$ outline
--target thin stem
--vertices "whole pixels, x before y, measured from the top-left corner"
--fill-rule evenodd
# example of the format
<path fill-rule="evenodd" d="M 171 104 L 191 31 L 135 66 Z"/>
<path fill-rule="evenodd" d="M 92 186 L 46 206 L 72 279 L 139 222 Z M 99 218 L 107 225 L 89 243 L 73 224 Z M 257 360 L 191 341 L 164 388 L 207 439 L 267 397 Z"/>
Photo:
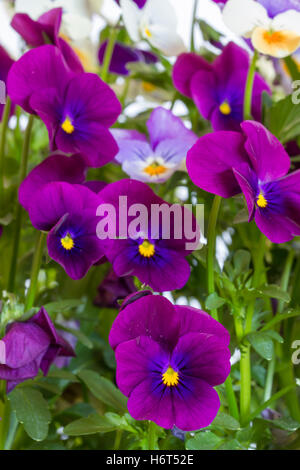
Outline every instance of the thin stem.
<path fill-rule="evenodd" d="M 250 413 L 251 399 L 251 351 L 250 344 L 246 339 L 241 347 L 240 373 L 241 377 L 240 402 L 240 406 L 241 422 L 243 423 L 247 422 L 248 417 Z M 264 257 L 266 241 L 265 235 L 261 234 L 259 245 L 255 257 L 253 258 L 254 264 L 254 272 L 252 282 L 252 287 L 256 288 L 259 286 L 263 270 Z M 255 309 L 255 299 L 250 304 L 247 310 L 244 332 L 244 337 L 252 331 L 252 321 Z"/>
<path fill-rule="evenodd" d="M 209 295 L 215 292 L 214 264 L 215 258 L 216 234 L 216 225 L 222 199 L 221 197 L 216 195 L 214 199 L 209 219 L 208 230 L 208 236 L 207 259 L 207 275 L 208 295 Z M 214 319 L 218 320 L 218 313 L 216 309 L 211 310 L 211 314 Z"/>
<path fill-rule="evenodd" d="M 123 431 L 119 429 L 116 432 L 114 446 L 114 450 L 119 450 L 121 442 L 122 436 Z"/>
<path fill-rule="evenodd" d="M 244 120 L 252 120 L 251 111 L 252 97 L 253 87 L 255 75 L 256 64 L 258 57 L 258 53 L 255 49 L 254 53 L 248 73 L 245 91 L 244 100 Z"/>
<path fill-rule="evenodd" d="M 41 232 L 38 234 L 38 238 L 36 247 L 33 260 L 32 267 L 30 282 L 30 286 L 27 294 L 25 306 L 25 312 L 29 310 L 33 307 L 36 294 L 38 280 L 38 276 L 41 264 L 43 252 L 44 245 L 45 233 Z"/>
<path fill-rule="evenodd" d="M 191 33 L 190 42 L 190 46 L 191 52 L 195 52 L 195 48 L 194 31 L 194 27 L 196 22 L 196 18 L 198 5 L 198 0 L 194 0 L 194 4 L 192 18 Z"/>
<path fill-rule="evenodd" d="M 20 204 L 17 201 L 16 214 L 15 231 L 14 235 L 13 244 L 12 258 L 9 276 L 8 287 L 8 292 L 13 292 L 15 283 L 15 277 L 16 273 L 18 256 L 19 250 L 20 236 L 22 224 L 22 220 L 23 210 Z M 30 141 L 31 133 L 33 125 L 34 116 L 30 114 L 25 134 L 22 152 L 21 163 L 19 177 L 19 187 L 22 182 L 26 176 L 28 163 Z"/>
<path fill-rule="evenodd" d="M 5 150 L 6 138 L 9 118 L 10 114 L 11 106 L 11 101 L 9 97 L 7 97 L 7 100 L 4 109 L 3 113 L 1 129 L 0 138 L 0 213 L 1 213 L 4 206 L 3 207 L 4 193 L 4 168 Z"/>
<path fill-rule="evenodd" d="M 116 28 L 111 28 L 110 31 L 108 42 L 106 48 L 104 58 L 101 72 L 101 76 L 102 80 L 106 82 L 108 77 L 110 62 L 111 64 L 111 60 L 113 53 L 114 47 L 118 33 L 118 29 Z"/>
<path fill-rule="evenodd" d="M 148 449 L 146 450 L 156 450 L 158 449 L 157 438 L 156 429 L 156 425 L 154 422 L 150 421 L 149 420 L 148 433 Z"/>
<path fill-rule="evenodd" d="M 232 417 L 234 417 L 238 422 L 239 420 L 239 412 L 237 403 L 235 395 L 233 388 L 231 376 L 229 375 L 225 382 L 225 386 L 228 403 L 229 410 Z"/>

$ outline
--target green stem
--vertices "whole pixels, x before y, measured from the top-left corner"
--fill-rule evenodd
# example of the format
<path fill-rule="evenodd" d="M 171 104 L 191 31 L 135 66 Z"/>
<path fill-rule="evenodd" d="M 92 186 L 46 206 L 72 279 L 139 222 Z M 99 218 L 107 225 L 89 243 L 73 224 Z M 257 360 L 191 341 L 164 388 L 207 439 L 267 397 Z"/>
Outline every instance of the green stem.
<path fill-rule="evenodd" d="M 246 339 L 244 343 L 241 347 L 240 374 L 241 378 L 240 401 L 240 407 L 241 421 L 244 425 L 247 421 L 250 413 L 251 399 L 251 351 L 250 344 Z M 252 287 L 256 288 L 259 286 L 262 274 L 263 268 L 266 240 L 265 236 L 261 234 L 259 245 L 254 257 L 253 256 L 254 266 L 254 272 L 252 282 Z M 252 331 L 252 321 L 255 308 L 255 299 L 250 304 L 247 310 L 244 331 L 244 337 Z"/>
<path fill-rule="evenodd" d="M 220 196 L 215 196 L 212 207 L 209 219 L 208 230 L 208 235 L 207 258 L 207 275 L 208 295 L 209 295 L 215 292 L 214 264 L 215 258 L 216 233 L 216 225 L 222 199 Z M 214 319 L 218 320 L 218 314 L 217 309 L 211 310 L 211 314 Z"/>
<path fill-rule="evenodd" d="M 17 201 L 16 214 L 15 231 L 14 235 L 13 244 L 12 258 L 9 276 L 8 287 L 9 292 L 14 292 L 15 279 L 17 267 L 17 263 L 19 250 L 20 236 L 22 224 L 23 209 Z M 21 163 L 19 177 L 19 187 L 26 176 L 27 171 L 29 152 L 30 140 L 34 117 L 33 115 L 30 115 L 25 133 L 22 152 Z"/>
<path fill-rule="evenodd" d="M 251 120 L 252 118 L 251 114 L 252 94 L 255 75 L 256 64 L 258 57 L 258 53 L 255 49 L 254 53 L 248 73 L 245 91 L 244 100 L 244 120 Z"/>
<path fill-rule="evenodd" d="M 119 450 L 121 442 L 122 436 L 123 431 L 119 429 L 119 430 L 116 431 L 114 446 L 114 449 L 112 450 Z"/>
<path fill-rule="evenodd" d="M 4 197 L 4 167 L 5 151 L 6 137 L 11 107 L 11 101 L 9 97 L 8 97 L 4 108 L 1 127 L 0 140 L 0 215 L 4 207 L 3 203 Z"/>
<path fill-rule="evenodd" d="M 151 421 L 149 421 L 148 432 L 148 449 L 146 450 L 158 450 L 157 438 L 156 429 L 157 427 L 155 423 Z"/>
<path fill-rule="evenodd" d="M 106 82 L 108 77 L 109 69 L 110 64 L 114 48 L 118 33 L 118 29 L 116 28 L 111 28 L 110 31 L 108 42 L 106 48 L 104 58 L 101 72 L 101 76 L 102 80 Z"/>
<path fill-rule="evenodd" d="M 192 18 L 191 33 L 190 42 L 190 46 L 191 52 L 195 52 L 195 48 L 194 33 L 194 28 L 196 20 L 197 11 L 198 5 L 198 0 L 194 0 L 193 14 Z"/>
<path fill-rule="evenodd" d="M 291 390 L 287 394 L 286 399 L 286 403 L 292 418 L 296 420 L 300 421 L 300 410 L 298 394 L 294 384 L 296 384 L 293 364 L 290 358 L 290 345 L 292 329 L 292 318 L 284 321 L 284 330 L 285 348 L 281 344 L 279 351 L 281 351 L 283 358 L 279 374 L 279 380 L 281 387 L 292 386 Z M 291 272 L 295 257 L 295 253 L 293 249 L 290 249 L 282 276 L 281 285 L 282 290 L 287 291 L 288 289 Z M 283 302 L 279 302 L 278 307 L 278 312 L 279 314 L 283 312 L 284 304 Z"/>
<path fill-rule="evenodd" d="M 38 238 L 36 247 L 33 260 L 32 267 L 30 282 L 30 286 L 27 294 L 25 306 L 25 312 L 29 310 L 33 307 L 36 294 L 37 287 L 38 281 L 38 276 L 41 264 L 43 252 L 45 233 L 41 232 L 38 234 Z"/>
<path fill-rule="evenodd" d="M 268 401 L 271 397 L 272 395 L 273 381 L 275 369 L 276 361 L 275 347 L 274 349 L 272 358 L 268 365 L 266 380 L 264 394 L 264 401 Z"/>
<path fill-rule="evenodd" d="M 4 380 L 0 380 L 0 415 L 1 419 L 0 424 L 0 450 L 4 450 L 8 428 L 9 428 L 8 423 L 8 419 L 9 419 L 7 411 L 8 403 L 7 405 L 6 392 L 6 383 Z"/>
<path fill-rule="evenodd" d="M 229 375 L 225 382 L 225 387 L 228 403 L 229 410 L 232 417 L 234 417 L 238 422 L 239 420 L 239 412 L 237 403 L 235 395 L 233 388 L 231 376 Z"/>

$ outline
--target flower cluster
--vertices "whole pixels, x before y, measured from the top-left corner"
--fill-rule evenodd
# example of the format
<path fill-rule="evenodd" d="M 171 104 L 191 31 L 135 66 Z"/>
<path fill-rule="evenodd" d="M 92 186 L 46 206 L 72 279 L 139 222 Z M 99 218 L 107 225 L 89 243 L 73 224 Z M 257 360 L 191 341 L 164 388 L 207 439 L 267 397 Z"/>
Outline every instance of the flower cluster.
<path fill-rule="evenodd" d="M 82 447 L 82 441 L 71 436 L 96 434 L 95 440 L 116 430 L 115 447 L 130 442 L 131 448 L 157 448 L 160 437 L 164 448 L 177 436 L 182 434 L 188 448 L 206 448 L 201 439 L 212 439 L 212 447 L 249 448 L 256 439 L 259 447 L 272 435 L 266 408 L 279 401 L 284 417 L 276 427 L 299 430 L 300 412 L 288 344 L 299 325 L 292 322 L 298 313 L 299 262 L 294 263 L 299 247 L 294 238 L 300 236 L 299 118 L 291 96 L 282 100 L 286 88 L 280 79 L 284 73 L 290 87 L 299 71 L 292 55 L 300 46 L 300 2 L 295 0 L 215 0 L 213 8 L 237 37 L 225 38 L 199 17 L 195 0 L 189 48 L 178 33 L 178 21 L 171 0 L 117 0 L 110 5 L 118 12 L 116 21 L 108 20 L 101 0 L 44 0 L 40 2 L 16 0 L 11 26 L 22 39 L 22 53 L 16 61 L 0 45 L 0 80 L 8 89 L 0 108 L 0 358 L 0 390 L 0 447 L 10 447 L 15 431 L 14 422 L 27 420 L 28 410 L 15 410 L 18 392 L 39 397 L 38 388 L 45 389 L 57 420 L 55 427 L 67 426 L 63 434 L 70 448 Z M 85 67 L 87 57 L 74 47 L 73 40 L 86 40 L 98 14 L 107 23 L 98 36 L 97 49 L 87 40 L 85 46 L 94 57 L 93 68 Z M 39 441 L 49 423 L 47 405 L 41 396 L 36 423 L 43 422 L 33 438 Z M 147 89 L 157 91 L 154 102 L 147 102 Z M 2 408 L 6 407 L 5 385 L 12 402 L 2 415 Z M 300 439 L 287 436 L 288 445 L 296 446 Z M 132 421 L 151 421 L 147 438 L 144 424 Z M 146 93 L 137 97 L 139 86 L 146 84 Z M 273 78 L 264 72 L 265 65 L 272 68 Z M 80 417 L 79 422 L 67 424 L 73 415 Z M 55 370 L 45 379 L 52 366 L 69 370 Z M 284 390 L 271 395 L 278 383 Z M 38 243 L 33 247 L 32 238 L 36 231 Z M 285 250 L 289 253 L 283 269 L 282 264 Z M 89 393 L 104 404 L 99 407 Z M 264 440 L 256 437 L 263 428 Z M 201 48 L 197 31 L 202 30 Z M 213 423 L 221 408 L 220 421 Z M 291 309 L 284 310 L 291 297 Z M 15 414 L 7 419 L 10 408 Z M 75 359 L 75 348 L 81 357 Z"/>

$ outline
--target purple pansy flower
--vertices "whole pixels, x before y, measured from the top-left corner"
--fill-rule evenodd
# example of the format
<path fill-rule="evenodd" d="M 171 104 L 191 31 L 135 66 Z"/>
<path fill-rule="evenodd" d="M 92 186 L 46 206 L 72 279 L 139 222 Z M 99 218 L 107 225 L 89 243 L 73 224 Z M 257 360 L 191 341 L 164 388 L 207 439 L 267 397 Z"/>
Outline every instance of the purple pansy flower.
<path fill-rule="evenodd" d="M 62 8 L 55 8 L 45 13 L 39 17 L 37 21 L 32 20 L 29 15 L 22 13 L 16 13 L 12 20 L 11 25 L 22 37 L 30 47 L 38 47 L 50 43 L 58 47 L 61 51 L 69 67 L 76 72 L 83 72 L 84 70 L 82 65 L 78 57 L 69 44 L 59 36 L 59 30 L 61 25 L 62 15 Z"/>
<path fill-rule="evenodd" d="M 98 288 L 98 294 L 94 301 L 94 305 L 103 308 L 119 308 L 118 300 L 123 299 L 128 296 L 128 295 L 137 291 L 137 289 L 134 283 L 132 276 L 118 277 L 111 268 L 109 272 L 101 283 Z"/>
<path fill-rule="evenodd" d="M 201 188 L 209 192 L 225 197 L 230 197 L 242 191 L 245 196 L 249 212 L 249 222 L 254 218 L 259 229 L 274 243 L 284 243 L 300 235 L 300 170 L 288 174 L 291 162 L 289 156 L 282 145 L 262 124 L 251 121 L 246 121 L 241 125 L 242 133 L 220 131 L 201 137 L 189 152 L 187 158 L 187 168 L 192 181 Z M 210 155 L 214 156 L 213 161 Z"/>
<path fill-rule="evenodd" d="M 65 182 L 73 184 L 82 184 L 85 180 L 87 168 L 83 158 L 80 154 L 76 155 L 68 156 L 59 152 L 55 152 L 34 168 L 23 181 L 19 189 L 19 203 L 28 211 L 31 204 L 35 202 L 37 192 L 45 185 L 52 182 Z"/>
<path fill-rule="evenodd" d="M 49 232 L 47 238 L 48 252 L 50 257 L 63 266 L 66 272 L 72 279 L 76 280 L 84 277 L 91 266 L 96 263 L 102 258 L 103 254 L 102 242 L 97 238 L 96 231 L 97 222 L 96 211 L 99 204 L 99 197 L 90 189 L 81 185 L 62 182 L 53 182 L 44 185 L 36 192 L 28 207 L 29 217 L 34 227 L 40 230 Z"/>
<path fill-rule="evenodd" d="M 24 381 L 36 377 L 40 368 L 46 376 L 52 363 L 59 357 L 72 357 L 76 355 L 70 345 L 58 334 L 46 310 L 42 307 L 39 312 L 26 322 L 15 322 L 8 325 L 6 333 L 2 340 L 5 345 L 5 362 L 0 365 L 0 379 L 7 381 L 7 393 L 13 390 L 15 386 Z"/>
<path fill-rule="evenodd" d="M 147 124 L 149 138 L 142 134 L 134 130 L 113 129 L 112 132 L 119 146 L 119 152 L 116 156 L 116 160 L 121 163 L 124 171 L 131 177 L 141 181 L 156 183 L 166 181 L 180 166 L 186 156 L 187 152 L 196 141 L 197 137 L 194 133 L 186 128 L 181 119 L 172 114 L 172 112 L 158 106 L 151 114 Z"/>
<path fill-rule="evenodd" d="M 132 223 L 134 224 L 140 210 L 135 205 L 143 206 L 143 210 L 147 213 L 140 212 L 142 220 L 141 224 L 137 224 L 134 234 L 121 232 L 121 226 L 117 227 L 114 240 L 111 235 L 109 226 L 108 231 L 103 227 L 103 231 L 109 238 L 103 239 L 104 253 L 113 266 L 115 273 L 119 276 L 134 275 L 138 277 L 140 281 L 150 286 L 156 291 L 167 291 L 182 288 L 186 283 L 190 274 L 190 266 L 185 257 L 194 250 L 186 249 L 189 242 L 196 245 L 200 235 L 198 226 L 191 213 L 182 207 L 176 206 L 174 214 L 170 216 L 170 221 L 168 226 L 169 234 L 163 234 L 161 213 L 157 218 L 151 217 L 152 208 L 162 206 L 169 212 L 171 205 L 160 198 L 144 183 L 134 180 L 122 180 L 110 184 L 98 194 L 102 204 L 108 204 L 114 208 L 116 220 L 120 221 L 124 216 L 126 207 L 122 207 L 122 215 L 119 207 L 120 197 L 127 197 L 126 202 L 127 208 L 131 208 L 131 212 L 126 219 L 126 232 Z M 192 226 L 190 232 L 187 236 L 183 227 L 186 221 L 185 217 L 188 217 Z M 101 220 L 102 226 L 106 225 L 107 221 L 106 217 Z M 112 218 L 113 229 L 115 228 L 114 215 L 108 214 Z M 179 229 L 181 234 L 176 233 Z"/>
<path fill-rule="evenodd" d="M 0 47 L 0 81 L 4 82 L 4 83 L 6 87 L 7 78 L 9 71 L 12 66 L 14 62 L 14 61 L 8 54 L 5 49 L 1 46 Z M 4 95 L 0 97 L 1 98 L 0 103 L 0 121 L 2 118 L 2 116 L 4 108 L 3 99 L 5 96 L 6 89 L 5 91 L 1 86 L 1 96 L 2 94 Z"/>
<path fill-rule="evenodd" d="M 243 107 L 245 87 L 250 63 L 249 56 L 247 52 L 232 42 L 225 47 L 223 51 L 215 60 L 211 65 L 202 58 L 193 53 L 185 53 L 178 57 L 173 69 L 173 81 L 176 88 L 183 94 L 193 99 L 198 109 L 204 118 L 210 120 L 214 130 L 238 130 L 240 124 L 243 120 Z M 256 73 L 254 83 L 252 101 L 252 111 L 253 117 L 257 120 L 261 119 L 262 96 L 263 91 L 270 92 L 269 87 L 260 75 Z"/>
<path fill-rule="evenodd" d="M 220 324 L 203 311 L 189 307 L 172 305 L 166 298 L 150 294 L 142 297 L 126 305 L 120 312 L 112 326 L 109 338 L 110 345 L 115 351 L 117 365 L 116 380 L 121 392 L 128 397 L 128 409 L 133 418 L 139 420 L 151 420 L 164 428 L 170 429 L 174 426 L 185 431 L 195 430 L 208 426 L 214 419 L 219 409 L 220 403 L 218 395 L 213 387 L 224 382 L 230 371 L 230 351 L 228 347 L 230 339 L 228 331 Z"/>
<path fill-rule="evenodd" d="M 157 56 L 151 52 L 138 49 L 116 42 L 113 51 L 109 67 L 109 71 L 116 74 L 121 75 L 127 76 L 129 74 L 129 70 L 126 68 L 127 64 L 133 62 L 156 63 L 158 60 Z M 104 58 L 107 45 L 108 41 L 104 41 L 101 45 L 99 50 L 98 57 L 100 65 L 102 65 Z"/>
<path fill-rule="evenodd" d="M 88 166 L 98 167 L 107 163 L 113 159 L 118 150 L 117 144 L 108 129 L 116 120 L 121 111 L 121 107 L 114 92 L 95 74 L 85 73 L 75 74 L 68 67 L 59 49 L 54 46 L 45 45 L 28 52 L 17 62 L 11 68 L 8 79 L 8 93 L 16 103 L 23 107 L 26 111 L 36 113 L 44 121 L 48 130 L 51 150 L 58 149 L 66 153 L 82 153 Z"/>

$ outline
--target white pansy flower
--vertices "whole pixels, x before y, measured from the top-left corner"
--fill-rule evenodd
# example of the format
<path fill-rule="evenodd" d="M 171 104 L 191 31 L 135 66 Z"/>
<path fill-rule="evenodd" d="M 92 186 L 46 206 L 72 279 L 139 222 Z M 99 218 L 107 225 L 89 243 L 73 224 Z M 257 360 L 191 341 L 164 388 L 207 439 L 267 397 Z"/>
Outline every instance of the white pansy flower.
<path fill-rule="evenodd" d="M 239 36 L 243 36 L 247 38 L 251 38 L 254 48 L 261 53 L 278 58 L 282 58 L 288 56 L 300 47 L 300 12 L 291 9 L 270 18 L 266 9 L 259 3 L 254 0 L 229 0 L 225 6 L 223 12 L 223 18 L 226 26 Z"/>
<path fill-rule="evenodd" d="M 148 40 L 152 46 L 162 51 L 167 56 L 175 56 L 185 51 L 186 49 L 182 39 L 176 32 L 177 26 L 177 20 L 175 12 L 168 0 L 148 0 L 145 6 L 141 9 L 131 0 L 120 0 L 123 15 L 123 19 L 127 30 L 132 40 L 136 42 L 143 39 Z"/>

